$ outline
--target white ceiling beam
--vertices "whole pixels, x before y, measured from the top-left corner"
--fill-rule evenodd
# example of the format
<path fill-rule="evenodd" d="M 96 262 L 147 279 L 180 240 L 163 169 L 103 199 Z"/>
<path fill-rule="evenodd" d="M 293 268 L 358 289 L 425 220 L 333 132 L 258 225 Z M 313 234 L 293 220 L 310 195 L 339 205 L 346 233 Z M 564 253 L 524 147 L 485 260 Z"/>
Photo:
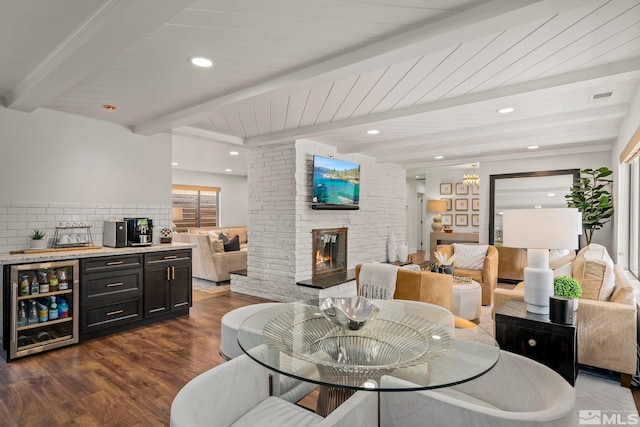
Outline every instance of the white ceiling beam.
<path fill-rule="evenodd" d="M 244 146 L 244 139 L 242 138 L 217 132 L 189 126 L 183 126 L 172 131 L 173 134 L 194 137 L 214 142 L 221 142 L 230 144 Z"/>
<path fill-rule="evenodd" d="M 390 139 L 367 143 L 342 145 L 337 147 L 339 152 L 344 154 L 366 152 L 377 154 L 390 153 L 396 153 L 400 149 L 408 149 L 426 144 L 431 145 L 475 137 L 499 135 L 514 132 L 525 132 L 531 130 L 548 128 L 572 124 L 576 124 L 625 117 L 629 110 L 629 104 L 624 103 L 600 107 L 583 109 L 564 113 L 511 121 L 480 126 L 470 127 L 441 132 L 431 133 L 398 139 Z"/>
<path fill-rule="evenodd" d="M 617 76 L 630 79 L 640 77 L 640 58 L 632 59 L 548 77 L 454 97 L 394 110 L 309 126 L 290 130 L 252 137 L 245 139 L 245 145 L 252 146 L 274 144 L 293 139 L 305 138 L 342 128 L 376 123 L 435 111 L 527 93 L 589 81 L 594 82 L 605 81 L 612 76 Z"/>
<path fill-rule="evenodd" d="M 489 3 L 464 11 L 436 22 L 425 22 L 422 26 L 398 35 L 340 55 L 273 79 L 149 121 L 134 126 L 134 132 L 147 135 L 194 123 L 207 118 L 212 110 L 270 92 L 276 93 L 282 90 L 295 91 L 309 85 L 318 86 L 336 81 L 393 63 L 400 62 L 495 33 L 496 28 L 512 27 L 532 22 L 583 5 L 584 1 L 572 0 L 495 0 Z"/>
<path fill-rule="evenodd" d="M 17 84 L 4 95 L 7 107 L 20 111 L 31 112 L 47 103 L 91 74 L 115 60 L 122 52 L 191 4 L 192 0 L 106 0 L 42 61 L 36 66 Z"/>
<path fill-rule="evenodd" d="M 518 153 L 492 154 L 481 156 L 476 156 L 460 157 L 455 159 L 421 162 L 407 163 L 402 165 L 407 171 L 407 175 L 414 175 L 424 173 L 424 169 L 442 168 L 464 164 L 479 163 L 481 168 L 483 162 L 505 161 L 519 159 L 526 159 L 556 156 L 600 152 L 610 152 L 612 148 L 612 142 L 602 142 L 591 145 L 572 144 L 570 147 L 550 150 L 538 150 Z"/>

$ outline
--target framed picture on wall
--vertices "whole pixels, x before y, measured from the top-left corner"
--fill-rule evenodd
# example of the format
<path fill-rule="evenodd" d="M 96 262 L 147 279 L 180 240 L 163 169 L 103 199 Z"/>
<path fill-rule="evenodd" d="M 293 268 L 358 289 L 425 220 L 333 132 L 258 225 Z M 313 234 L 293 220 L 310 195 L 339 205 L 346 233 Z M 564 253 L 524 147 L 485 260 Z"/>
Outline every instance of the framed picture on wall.
<path fill-rule="evenodd" d="M 464 199 L 458 198 L 460 199 L 455 199 L 455 210 L 458 211 L 467 211 L 468 209 L 468 199 Z"/>
<path fill-rule="evenodd" d="M 479 211 L 480 209 L 480 199 L 478 198 L 472 198 L 472 211 Z"/>
<path fill-rule="evenodd" d="M 455 225 L 458 226 L 468 226 L 468 214 L 456 214 L 455 217 Z"/>
<path fill-rule="evenodd" d="M 468 186 L 460 182 L 455 184 L 456 188 L 456 195 L 468 195 L 468 190 L 469 192 Z"/>
<path fill-rule="evenodd" d="M 440 186 L 440 194 L 443 195 L 452 195 L 452 183 L 441 183 Z"/>
<path fill-rule="evenodd" d="M 480 185 L 478 184 L 472 186 L 472 194 L 475 195 L 479 195 L 480 193 Z"/>
<path fill-rule="evenodd" d="M 440 200 L 447 202 L 446 203 L 446 209 L 447 211 L 451 211 L 452 209 L 452 199 L 450 198 L 442 198 Z"/>
<path fill-rule="evenodd" d="M 480 225 L 480 215 L 478 214 L 472 214 L 472 226 L 476 227 Z"/>
<path fill-rule="evenodd" d="M 441 221 L 443 225 L 452 225 L 452 220 L 453 220 L 452 216 L 454 215 L 450 214 L 442 214 L 441 217 Z"/>

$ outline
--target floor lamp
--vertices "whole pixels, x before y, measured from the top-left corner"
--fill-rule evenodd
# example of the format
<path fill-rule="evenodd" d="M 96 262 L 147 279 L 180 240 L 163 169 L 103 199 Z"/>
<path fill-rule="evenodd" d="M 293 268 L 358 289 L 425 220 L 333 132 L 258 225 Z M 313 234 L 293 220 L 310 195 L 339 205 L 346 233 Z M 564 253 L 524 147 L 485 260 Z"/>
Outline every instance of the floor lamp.
<path fill-rule="evenodd" d="M 433 218 L 433 222 L 431 226 L 434 232 L 440 232 L 443 227 L 441 220 L 441 213 L 447 211 L 447 205 L 446 201 L 442 200 L 427 200 L 427 211 L 431 213 L 436 213 Z"/>
<path fill-rule="evenodd" d="M 527 265 L 524 269 L 525 303 L 528 311 L 540 314 L 549 314 L 549 297 L 554 295 L 553 282 L 553 273 L 549 266 L 549 249 L 578 249 L 579 214 L 576 208 L 554 208 L 552 209 L 527 209 L 503 210 L 503 242 L 504 246 L 527 249 Z"/>

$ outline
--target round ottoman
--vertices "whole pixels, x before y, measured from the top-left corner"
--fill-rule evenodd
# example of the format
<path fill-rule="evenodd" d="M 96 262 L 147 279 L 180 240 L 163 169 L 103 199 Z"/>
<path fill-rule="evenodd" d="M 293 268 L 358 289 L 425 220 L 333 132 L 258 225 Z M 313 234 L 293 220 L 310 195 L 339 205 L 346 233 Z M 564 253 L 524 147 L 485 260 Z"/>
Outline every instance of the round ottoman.
<path fill-rule="evenodd" d="M 241 323 L 250 316 L 259 311 L 280 303 L 260 303 L 241 307 L 230 311 L 223 316 L 221 320 L 221 326 L 220 355 L 228 360 L 244 354 L 238 343 L 237 338 L 238 329 Z"/>
<path fill-rule="evenodd" d="M 481 314 L 482 291 L 479 282 L 473 281 L 469 284 L 453 284 L 453 313 L 457 316 L 469 320 L 474 320 L 479 318 Z"/>

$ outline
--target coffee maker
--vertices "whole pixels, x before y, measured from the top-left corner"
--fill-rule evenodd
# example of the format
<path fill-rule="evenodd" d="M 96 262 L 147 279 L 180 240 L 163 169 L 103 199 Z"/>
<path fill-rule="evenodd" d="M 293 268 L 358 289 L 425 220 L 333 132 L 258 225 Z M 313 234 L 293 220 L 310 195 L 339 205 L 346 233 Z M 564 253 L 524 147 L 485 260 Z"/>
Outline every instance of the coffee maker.
<path fill-rule="evenodd" d="M 148 218 L 124 218 L 124 222 L 126 223 L 127 235 L 127 246 L 148 246 L 152 244 L 153 226 L 152 220 Z"/>

